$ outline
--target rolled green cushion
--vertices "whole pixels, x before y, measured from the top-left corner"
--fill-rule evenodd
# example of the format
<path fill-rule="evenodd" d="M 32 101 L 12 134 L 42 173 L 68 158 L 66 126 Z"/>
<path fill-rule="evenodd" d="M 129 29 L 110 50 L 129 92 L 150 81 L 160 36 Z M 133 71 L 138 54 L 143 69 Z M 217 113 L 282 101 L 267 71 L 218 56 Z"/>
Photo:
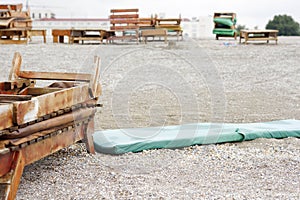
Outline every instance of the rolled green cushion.
<path fill-rule="evenodd" d="M 216 23 L 223 24 L 229 26 L 230 26 L 234 25 L 236 20 L 232 21 L 232 19 L 226 18 L 214 18 L 214 22 Z"/>

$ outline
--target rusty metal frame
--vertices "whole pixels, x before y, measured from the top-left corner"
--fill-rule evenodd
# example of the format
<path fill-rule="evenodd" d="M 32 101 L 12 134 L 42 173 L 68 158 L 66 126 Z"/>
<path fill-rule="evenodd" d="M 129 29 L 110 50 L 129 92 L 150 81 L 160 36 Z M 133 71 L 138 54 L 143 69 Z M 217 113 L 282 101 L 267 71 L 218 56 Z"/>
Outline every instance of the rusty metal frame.
<path fill-rule="evenodd" d="M 94 61 L 95 63 L 95 72 L 92 74 L 79 74 L 63 73 L 53 73 L 25 72 L 20 70 L 22 59 L 20 54 L 16 53 L 14 57 L 12 70 L 9 77 L 9 81 L 0 83 L 0 123 L 0 199 L 10 200 L 15 198 L 24 167 L 61 149 L 69 146 L 79 141 L 83 141 L 86 145 L 87 151 L 93 154 L 95 153 L 92 135 L 94 131 L 94 117 L 96 110 L 98 97 L 101 93 L 101 86 L 99 82 L 100 70 L 100 59 L 96 57 Z M 60 88 L 56 87 L 63 82 L 54 83 L 55 88 L 34 88 L 35 81 L 31 79 L 64 80 L 76 80 L 76 77 L 80 77 L 81 83 L 75 83 L 61 84 L 69 86 Z"/>

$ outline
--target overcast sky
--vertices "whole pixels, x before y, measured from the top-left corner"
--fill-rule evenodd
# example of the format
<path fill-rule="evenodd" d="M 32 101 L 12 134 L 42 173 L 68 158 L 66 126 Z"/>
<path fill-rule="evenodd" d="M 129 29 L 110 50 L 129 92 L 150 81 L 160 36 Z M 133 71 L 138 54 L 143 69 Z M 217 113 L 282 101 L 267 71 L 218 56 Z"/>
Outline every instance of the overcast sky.
<path fill-rule="evenodd" d="M 215 12 L 233 12 L 237 13 L 238 24 L 245 25 L 249 28 L 256 26 L 260 28 L 264 28 L 268 21 L 273 18 L 274 15 L 283 14 L 291 15 L 297 22 L 300 22 L 300 0 L 205 0 L 207 1 L 201 0 L 86 0 L 82 1 L 76 0 L 28 0 L 32 10 L 44 7 L 50 9 L 55 13 L 57 18 L 64 17 L 74 17 L 107 18 L 111 8 L 139 8 L 141 17 L 146 17 L 156 13 L 165 13 L 167 17 L 177 17 L 180 15 L 187 18 L 212 15 Z M 1 0 L 1 3 L 21 3 L 26 4 L 26 0 Z"/>

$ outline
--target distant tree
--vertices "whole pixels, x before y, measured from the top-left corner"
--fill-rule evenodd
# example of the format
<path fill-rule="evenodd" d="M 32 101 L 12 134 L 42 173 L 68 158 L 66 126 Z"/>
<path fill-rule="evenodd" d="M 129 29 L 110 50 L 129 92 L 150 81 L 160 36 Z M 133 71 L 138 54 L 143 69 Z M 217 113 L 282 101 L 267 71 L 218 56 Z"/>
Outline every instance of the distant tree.
<path fill-rule="evenodd" d="M 240 33 L 240 30 L 244 30 L 247 29 L 245 25 L 237 25 L 236 31 L 237 29 L 237 35 L 241 34 Z"/>
<path fill-rule="evenodd" d="M 266 29 L 275 29 L 279 30 L 279 34 L 277 35 L 292 36 L 299 36 L 300 34 L 300 27 L 298 22 L 294 21 L 294 20 L 291 16 L 285 15 L 275 15 L 273 19 L 274 20 L 269 20 L 268 24 L 266 25 Z"/>

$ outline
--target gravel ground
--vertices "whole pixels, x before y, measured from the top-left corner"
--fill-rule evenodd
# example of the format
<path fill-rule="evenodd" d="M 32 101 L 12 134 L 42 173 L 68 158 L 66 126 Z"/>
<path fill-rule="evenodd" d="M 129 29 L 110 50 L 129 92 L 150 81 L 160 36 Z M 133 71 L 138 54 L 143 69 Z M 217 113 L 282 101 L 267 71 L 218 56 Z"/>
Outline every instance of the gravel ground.
<path fill-rule="evenodd" d="M 158 42 L 150 42 L 146 45 L 85 45 L 45 44 L 35 41 L 29 45 L 0 45 L 0 80 L 7 79 L 14 51 L 19 51 L 23 56 L 24 69 L 44 71 L 91 72 L 93 56 L 98 55 L 102 58 L 101 79 L 103 94 L 99 101 L 105 105 L 96 114 L 96 130 L 134 127 L 161 126 L 197 122 L 254 122 L 287 119 L 300 119 L 300 67 L 300 37 L 279 37 L 279 44 L 257 44 L 241 45 L 233 40 L 186 40 L 182 42 L 172 42 L 165 44 Z M 300 199 L 300 140 L 295 138 L 280 139 L 260 139 L 248 142 L 197 146 L 174 150 L 166 149 L 152 150 L 115 156 L 101 154 L 91 155 L 87 154 L 83 144 L 77 144 L 63 150 L 25 167 L 16 199 Z"/>

